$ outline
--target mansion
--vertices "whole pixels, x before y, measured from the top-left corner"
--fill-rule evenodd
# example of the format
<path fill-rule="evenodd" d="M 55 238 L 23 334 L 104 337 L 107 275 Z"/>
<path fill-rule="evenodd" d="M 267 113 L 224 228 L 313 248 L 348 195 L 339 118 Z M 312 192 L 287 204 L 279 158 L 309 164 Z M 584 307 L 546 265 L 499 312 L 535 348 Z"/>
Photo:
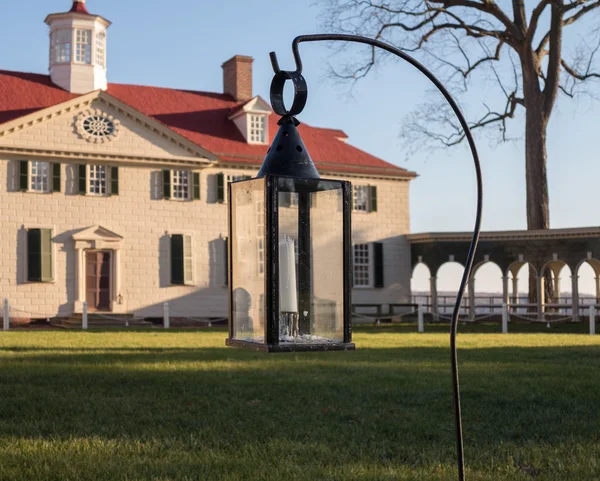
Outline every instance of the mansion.
<path fill-rule="evenodd" d="M 227 317 L 227 183 L 256 175 L 278 126 L 268 103 L 252 92 L 252 58 L 237 55 L 223 63 L 223 92 L 205 92 L 109 83 L 107 77 L 109 20 L 88 11 L 85 1 L 75 1 L 69 11 L 49 15 L 49 75 L 0 70 L 0 225 L 1 257 L 0 297 L 9 299 L 11 307 L 31 319 L 65 317 L 81 312 L 85 301 L 90 311 L 146 317 L 161 317 L 165 300 L 170 303 L 171 316 L 217 318 Z M 299 131 L 322 178 L 350 180 L 353 186 L 352 234 L 354 271 L 353 303 L 410 303 L 411 254 L 406 236 L 409 232 L 409 183 L 416 175 L 349 145 L 343 131 L 300 124 Z"/>

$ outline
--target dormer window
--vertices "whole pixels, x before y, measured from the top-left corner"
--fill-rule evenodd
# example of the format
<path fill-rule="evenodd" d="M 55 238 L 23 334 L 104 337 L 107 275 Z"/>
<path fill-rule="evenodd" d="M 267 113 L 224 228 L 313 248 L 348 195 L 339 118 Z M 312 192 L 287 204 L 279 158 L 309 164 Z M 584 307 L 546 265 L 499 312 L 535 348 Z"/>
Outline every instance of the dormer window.
<path fill-rule="evenodd" d="M 91 64 L 91 48 L 92 30 L 82 29 L 76 29 L 76 63 Z"/>
<path fill-rule="evenodd" d="M 105 56 L 106 46 L 105 48 L 106 37 L 105 33 L 100 32 L 96 36 L 96 52 L 95 63 L 101 67 L 105 67 Z"/>
<path fill-rule="evenodd" d="M 249 142 L 251 143 L 266 144 L 266 115 L 262 115 L 250 114 L 250 123 Z"/>
<path fill-rule="evenodd" d="M 53 61 L 56 63 L 69 63 L 71 60 L 71 48 L 72 36 L 71 30 L 58 30 L 54 32 L 53 51 Z"/>

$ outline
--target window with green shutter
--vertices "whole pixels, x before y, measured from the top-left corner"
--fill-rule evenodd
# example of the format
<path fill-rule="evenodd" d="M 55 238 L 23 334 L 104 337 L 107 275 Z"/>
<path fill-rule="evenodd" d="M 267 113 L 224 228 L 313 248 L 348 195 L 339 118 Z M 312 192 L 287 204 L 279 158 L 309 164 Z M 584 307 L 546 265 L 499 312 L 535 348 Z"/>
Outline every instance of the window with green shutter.
<path fill-rule="evenodd" d="M 377 210 L 377 187 L 375 186 L 370 186 L 369 189 L 369 211 L 372 212 L 376 212 Z"/>
<path fill-rule="evenodd" d="M 113 195 L 119 195 L 119 171 L 118 167 L 114 166 L 112 166 L 110 172 L 110 194 Z"/>
<path fill-rule="evenodd" d="M 59 163 L 53 163 L 52 166 L 52 192 L 61 192 L 61 164 Z"/>
<path fill-rule="evenodd" d="M 53 279 L 52 256 L 52 233 L 51 229 L 44 229 L 34 228 L 27 231 L 27 280 L 30 282 L 49 282 Z"/>
<path fill-rule="evenodd" d="M 194 280 L 193 275 L 192 235 L 173 234 L 171 237 L 171 284 L 178 285 L 193 284 Z"/>
<path fill-rule="evenodd" d="M 28 174 L 29 162 L 26 160 L 20 160 L 19 163 L 19 189 L 24 192 L 28 190 L 29 186 L 28 185 Z"/>
<path fill-rule="evenodd" d="M 383 247 L 383 243 L 377 242 L 373 244 L 374 268 L 374 288 L 384 288 L 384 268 Z"/>
<path fill-rule="evenodd" d="M 218 203 L 223 203 L 225 200 L 225 178 L 223 173 L 220 173 L 216 174 L 216 198 Z"/>
<path fill-rule="evenodd" d="M 193 176 L 193 180 L 192 199 L 195 200 L 199 200 L 200 198 L 200 173 L 194 171 Z"/>
<path fill-rule="evenodd" d="M 78 167 L 78 193 L 81 195 L 86 195 L 87 191 L 87 169 L 85 164 L 79 164 Z"/>
<path fill-rule="evenodd" d="M 166 199 L 170 199 L 171 195 L 171 171 L 169 170 L 163 170 L 162 172 L 163 190 L 163 198 Z"/>

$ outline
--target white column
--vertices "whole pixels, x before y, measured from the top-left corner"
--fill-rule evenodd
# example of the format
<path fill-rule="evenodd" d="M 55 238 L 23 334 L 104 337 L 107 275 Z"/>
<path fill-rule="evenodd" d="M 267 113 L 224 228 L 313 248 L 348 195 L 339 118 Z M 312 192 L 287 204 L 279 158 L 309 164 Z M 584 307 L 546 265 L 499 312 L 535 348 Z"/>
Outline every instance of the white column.
<path fill-rule="evenodd" d="M 513 299 L 511 303 L 512 304 L 518 304 L 519 302 L 518 280 L 519 279 L 517 275 L 513 273 L 512 282 L 512 295 Z"/>
<path fill-rule="evenodd" d="M 508 305 L 510 304 L 509 291 L 509 277 L 506 275 L 502 277 L 503 292 L 502 303 Z"/>
<path fill-rule="evenodd" d="M 434 322 L 439 320 L 438 298 L 437 291 L 437 277 L 430 277 L 430 286 L 431 306 L 431 310 L 433 317 Z"/>
<path fill-rule="evenodd" d="M 10 314 L 9 303 L 8 299 L 4 300 L 3 321 L 3 330 L 5 331 L 9 330 L 10 326 Z"/>
<path fill-rule="evenodd" d="M 87 330 L 88 328 L 88 305 L 86 301 L 84 301 L 83 304 L 82 324 L 82 328 L 83 330 Z"/>
<path fill-rule="evenodd" d="M 559 275 L 555 273 L 554 280 L 555 298 L 555 302 L 560 305 L 560 301 L 561 279 Z"/>
<path fill-rule="evenodd" d="M 572 285 L 572 318 L 573 322 L 579 322 L 579 302 L 578 279 L 577 275 L 571 275 Z"/>
<path fill-rule="evenodd" d="M 544 303 L 545 305 L 544 299 L 545 295 L 543 281 L 543 277 L 538 275 L 536 277 L 537 299 L 537 304 L 538 320 L 543 322 L 545 318 L 544 313 Z"/>
<path fill-rule="evenodd" d="M 420 305 L 418 305 L 418 331 L 420 333 L 424 332 L 424 320 L 423 307 Z"/>
<path fill-rule="evenodd" d="M 170 303 L 166 302 L 164 304 L 164 314 L 163 325 L 165 329 L 168 329 L 170 326 L 170 319 L 169 304 Z"/>
<path fill-rule="evenodd" d="M 589 325 L 590 335 L 595 335 L 596 329 L 596 307 L 592 304 L 589 308 Z"/>
<path fill-rule="evenodd" d="M 76 298 L 77 303 L 81 305 L 85 300 L 85 270 L 86 268 L 85 263 L 84 252 L 83 248 L 76 248 L 75 265 L 75 276 Z"/>
<path fill-rule="evenodd" d="M 468 292 L 469 306 L 468 313 L 469 321 L 474 322 L 476 317 L 476 312 L 475 289 L 475 279 L 474 275 L 471 275 L 468 280 Z"/>
<path fill-rule="evenodd" d="M 507 332 L 508 334 L 508 321 L 509 317 L 508 312 L 508 305 L 505 303 L 503 303 L 502 308 L 502 333 L 506 334 Z"/>

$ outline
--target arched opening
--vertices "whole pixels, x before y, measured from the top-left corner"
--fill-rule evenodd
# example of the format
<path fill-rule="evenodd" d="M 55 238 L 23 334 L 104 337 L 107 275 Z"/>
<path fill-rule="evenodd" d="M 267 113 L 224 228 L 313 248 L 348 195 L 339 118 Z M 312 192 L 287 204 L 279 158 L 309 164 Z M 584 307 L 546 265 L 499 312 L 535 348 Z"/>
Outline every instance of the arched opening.
<path fill-rule="evenodd" d="M 581 262 L 577 267 L 579 304 L 586 312 L 590 305 L 597 305 L 600 301 L 600 261 L 592 258 Z"/>
<path fill-rule="evenodd" d="M 436 275 L 437 281 L 437 297 L 438 311 L 441 316 L 446 317 L 451 315 L 456 299 L 456 297 L 464 271 L 464 266 L 457 262 L 445 262 L 438 270 Z M 461 314 L 466 314 L 466 303 L 463 298 L 461 310 Z M 465 297 L 467 297 L 468 289 L 465 292 Z"/>
<path fill-rule="evenodd" d="M 570 268 L 563 260 L 554 260 L 545 264 L 541 270 L 541 287 L 544 294 L 541 299 L 545 299 L 543 306 L 544 313 L 549 314 L 572 315 L 572 273 Z M 552 279 L 552 291 L 549 293 L 545 292 L 547 275 Z"/>
<path fill-rule="evenodd" d="M 475 308 L 473 316 L 494 314 L 502 312 L 503 295 L 502 270 L 496 263 L 489 261 L 481 264 L 474 269 L 473 274 L 473 283 L 474 291 L 471 295 L 475 302 Z"/>
<path fill-rule="evenodd" d="M 431 283 L 431 272 L 428 266 L 420 261 L 414 268 L 412 272 L 411 283 L 411 288 L 412 302 L 430 308 L 431 304 L 431 293 L 430 289 Z"/>
<path fill-rule="evenodd" d="M 530 284 L 529 280 L 530 270 L 530 264 L 527 262 L 519 261 L 510 265 L 507 271 L 507 275 L 509 278 L 509 304 L 511 312 L 520 314 L 524 314 L 531 310 L 535 310 L 537 306 L 529 306 L 529 288 Z M 534 271 L 536 267 L 532 266 Z"/>

